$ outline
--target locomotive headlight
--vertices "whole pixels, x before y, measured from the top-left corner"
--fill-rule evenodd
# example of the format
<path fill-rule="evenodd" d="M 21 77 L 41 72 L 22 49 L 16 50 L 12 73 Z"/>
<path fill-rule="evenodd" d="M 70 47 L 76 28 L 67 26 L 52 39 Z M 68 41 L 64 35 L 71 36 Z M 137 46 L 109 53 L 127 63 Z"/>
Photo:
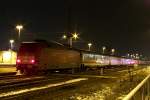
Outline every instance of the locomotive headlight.
<path fill-rule="evenodd" d="M 32 58 L 31 63 L 35 63 L 35 60 L 33 59 Z"/>
<path fill-rule="evenodd" d="M 17 63 L 20 63 L 22 61 L 19 59 L 17 59 Z"/>

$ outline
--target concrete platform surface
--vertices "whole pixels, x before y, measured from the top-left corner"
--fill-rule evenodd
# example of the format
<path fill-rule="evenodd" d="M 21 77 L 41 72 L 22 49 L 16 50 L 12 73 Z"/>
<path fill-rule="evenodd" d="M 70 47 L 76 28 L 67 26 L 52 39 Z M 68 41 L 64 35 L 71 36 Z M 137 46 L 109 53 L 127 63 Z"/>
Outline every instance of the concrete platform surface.
<path fill-rule="evenodd" d="M 16 72 L 16 66 L 14 65 L 0 65 L 0 74 L 7 73 L 12 73 Z"/>

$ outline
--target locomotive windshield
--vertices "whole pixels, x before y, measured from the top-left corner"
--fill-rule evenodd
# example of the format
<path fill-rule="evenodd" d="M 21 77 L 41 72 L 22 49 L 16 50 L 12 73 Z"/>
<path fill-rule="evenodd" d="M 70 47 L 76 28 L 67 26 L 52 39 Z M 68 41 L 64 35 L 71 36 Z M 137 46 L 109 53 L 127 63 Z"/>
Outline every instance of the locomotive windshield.
<path fill-rule="evenodd" d="M 35 52 L 38 48 L 40 45 L 37 43 L 22 43 L 20 47 L 19 52 L 23 52 L 21 53 L 25 52 L 29 52 L 27 53 L 31 52 Z"/>

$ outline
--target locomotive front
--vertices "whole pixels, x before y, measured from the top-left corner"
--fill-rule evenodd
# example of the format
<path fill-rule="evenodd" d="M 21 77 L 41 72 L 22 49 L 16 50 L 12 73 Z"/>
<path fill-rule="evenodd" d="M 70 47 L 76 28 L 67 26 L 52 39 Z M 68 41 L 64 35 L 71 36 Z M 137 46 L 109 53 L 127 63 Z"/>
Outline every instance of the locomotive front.
<path fill-rule="evenodd" d="M 23 42 L 22 44 L 21 42 L 21 45 L 17 54 L 17 58 L 16 62 L 17 68 L 17 72 L 18 70 L 23 74 L 29 74 L 29 73 L 31 74 L 37 71 L 38 61 L 38 57 L 42 48 L 42 45 L 36 42 L 29 42 L 31 43 L 27 42 Z"/>

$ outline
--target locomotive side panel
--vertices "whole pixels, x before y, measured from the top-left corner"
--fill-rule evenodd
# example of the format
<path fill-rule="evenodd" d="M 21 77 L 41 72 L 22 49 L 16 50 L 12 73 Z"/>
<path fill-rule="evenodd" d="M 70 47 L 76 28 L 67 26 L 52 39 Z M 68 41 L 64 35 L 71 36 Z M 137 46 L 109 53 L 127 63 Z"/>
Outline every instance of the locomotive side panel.
<path fill-rule="evenodd" d="M 46 48 L 42 50 L 41 55 L 39 58 L 39 69 L 45 70 L 48 69 L 63 69 L 72 68 L 79 67 L 80 65 L 80 53 L 76 51 L 62 48 Z"/>
<path fill-rule="evenodd" d="M 44 43 L 32 42 L 28 42 L 30 43 L 22 43 L 20 48 L 18 52 L 17 59 L 17 70 L 20 70 L 22 74 L 23 73 L 31 73 L 35 71 L 38 71 L 52 69 L 62 69 L 75 68 L 80 67 L 81 58 L 80 57 L 80 53 L 79 51 L 68 48 L 66 48 L 62 46 L 57 45 L 49 44 L 48 45 Z"/>

